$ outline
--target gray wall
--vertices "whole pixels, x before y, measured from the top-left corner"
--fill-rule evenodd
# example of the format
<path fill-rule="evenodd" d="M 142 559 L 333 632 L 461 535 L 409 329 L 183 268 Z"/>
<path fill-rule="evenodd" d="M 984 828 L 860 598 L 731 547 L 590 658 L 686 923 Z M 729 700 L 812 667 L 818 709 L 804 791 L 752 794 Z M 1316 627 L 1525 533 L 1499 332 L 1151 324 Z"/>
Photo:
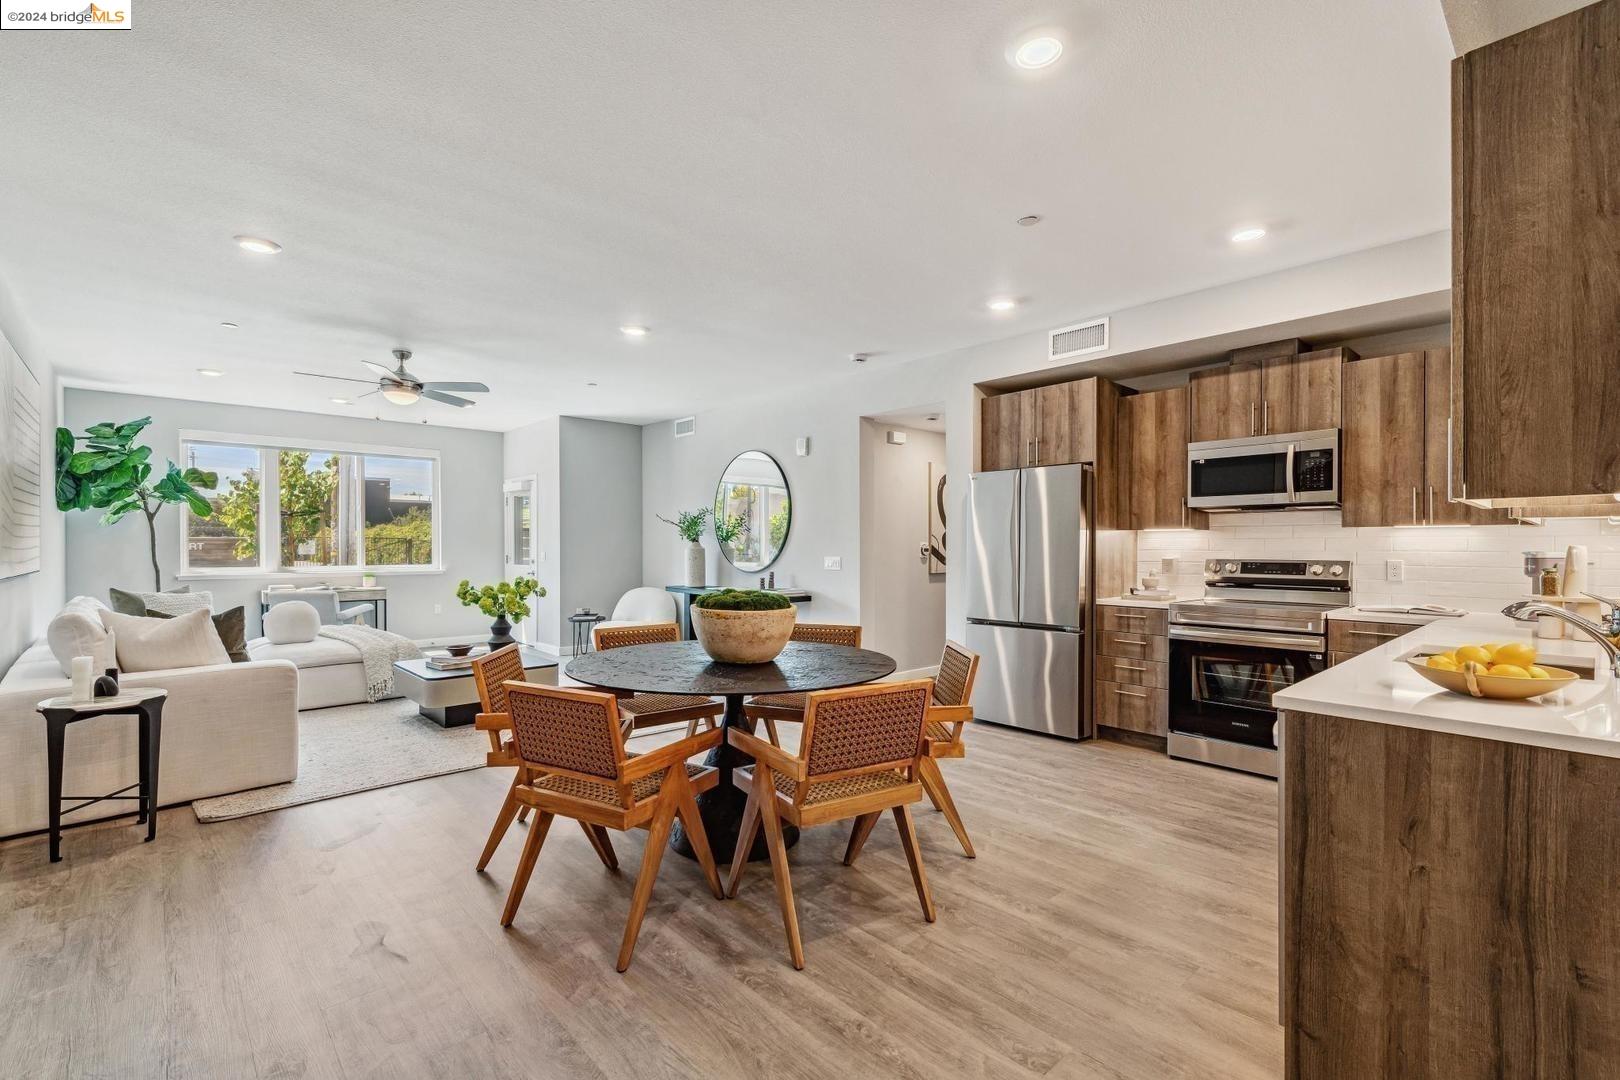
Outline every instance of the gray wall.
<path fill-rule="evenodd" d="M 642 494 L 641 430 L 640 426 L 563 416 L 560 422 L 559 473 L 561 520 L 562 585 L 559 598 L 563 617 L 583 607 L 608 615 L 624 592 L 642 584 L 641 498 Z"/>
<path fill-rule="evenodd" d="M 379 573 L 378 580 L 389 589 L 389 629 L 420 640 L 486 632 L 489 620 L 474 608 L 462 608 L 453 593 L 462 577 L 481 584 L 498 580 L 502 573 L 502 435 L 494 433 L 159 398 L 69 388 L 64 394 L 63 423 L 77 432 L 98 421 L 154 417 L 142 437 L 157 458 L 179 459 L 179 432 L 184 429 L 308 439 L 318 447 L 322 440 L 436 450 L 441 454 L 441 529 L 445 569 L 441 572 Z M 110 528 L 99 525 L 99 511 L 66 514 L 66 593 L 105 597 L 110 586 L 148 590 L 152 584 L 144 517 L 132 514 Z M 246 606 L 250 636 L 258 632 L 258 591 L 272 579 L 258 573 L 235 577 L 186 580 L 194 590 L 211 590 L 217 609 Z M 175 583 L 180 559 L 182 514 L 167 506 L 158 517 L 158 554 L 166 588 Z M 358 575 L 322 575 L 332 583 L 358 583 Z"/>
<path fill-rule="evenodd" d="M 42 420 L 41 462 L 48 489 L 42 493 L 42 536 L 41 571 L 0 581 L 0 675 L 11 666 L 19 654 L 43 634 L 47 623 L 62 606 L 64 583 L 64 540 L 62 515 L 56 511 L 48 485 L 54 457 L 53 441 L 58 409 L 58 388 L 53 368 L 36 344 L 10 290 L 0 281 L 0 333 L 38 379 L 41 388 Z"/>

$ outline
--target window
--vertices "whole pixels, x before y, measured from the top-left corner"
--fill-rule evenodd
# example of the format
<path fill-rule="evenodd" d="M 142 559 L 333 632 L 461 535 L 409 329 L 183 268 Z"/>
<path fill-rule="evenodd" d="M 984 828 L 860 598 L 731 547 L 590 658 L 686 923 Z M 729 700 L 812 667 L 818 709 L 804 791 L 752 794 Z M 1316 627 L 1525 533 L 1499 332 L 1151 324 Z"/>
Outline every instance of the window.
<path fill-rule="evenodd" d="M 203 492 L 215 510 L 207 519 L 186 513 L 184 564 L 185 572 L 305 572 L 416 567 L 438 569 L 438 460 L 436 454 L 355 446 L 310 447 L 294 445 L 264 445 L 266 438 L 243 439 L 200 433 L 184 433 L 180 450 L 187 463 L 218 475 L 216 486 Z"/>

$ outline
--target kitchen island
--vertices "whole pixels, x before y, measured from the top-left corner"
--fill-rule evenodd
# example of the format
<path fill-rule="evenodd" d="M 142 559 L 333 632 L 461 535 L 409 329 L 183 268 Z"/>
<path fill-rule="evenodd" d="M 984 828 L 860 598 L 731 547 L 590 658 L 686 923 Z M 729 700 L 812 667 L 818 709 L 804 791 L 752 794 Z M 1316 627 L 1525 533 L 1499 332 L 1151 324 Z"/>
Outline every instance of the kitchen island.
<path fill-rule="evenodd" d="M 1606 654 L 1585 639 L 1538 640 L 1502 616 L 1479 615 L 1428 624 L 1274 695 L 1281 722 L 1280 855 L 1281 1006 L 1288 1077 L 1303 1080 L 1511 1077 L 1610 1077 L 1620 1074 L 1620 707 Z M 1525 702 L 1484 701 L 1448 694 L 1401 662 L 1415 651 L 1511 640 L 1533 641 L 1548 664 L 1594 671 L 1594 677 L 1546 698 Z"/>

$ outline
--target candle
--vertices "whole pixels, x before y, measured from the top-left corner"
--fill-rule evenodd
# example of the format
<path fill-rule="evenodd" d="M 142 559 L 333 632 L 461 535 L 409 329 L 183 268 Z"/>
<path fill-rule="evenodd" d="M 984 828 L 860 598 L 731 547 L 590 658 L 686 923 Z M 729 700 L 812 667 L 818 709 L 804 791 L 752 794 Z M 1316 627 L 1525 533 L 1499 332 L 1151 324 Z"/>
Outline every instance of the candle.
<path fill-rule="evenodd" d="M 81 703 L 93 701 L 94 669 L 94 659 L 89 656 L 78 656 L 71 659 L 72 701 Z"/>

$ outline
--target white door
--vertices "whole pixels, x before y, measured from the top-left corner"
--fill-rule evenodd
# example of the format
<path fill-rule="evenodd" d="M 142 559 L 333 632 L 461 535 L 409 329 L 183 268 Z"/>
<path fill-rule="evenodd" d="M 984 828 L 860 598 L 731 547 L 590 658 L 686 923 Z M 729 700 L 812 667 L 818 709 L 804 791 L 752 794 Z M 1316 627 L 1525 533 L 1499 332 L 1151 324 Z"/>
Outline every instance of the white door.
<path fill-rule="evenodd" d="M 519 576 L 537 577 L 535 502 L 536 479 L 532 476 L 504 481 L 504 567 L 506 581 Z M 530 598 L 531 616 L 514 625 L 514 636 L 527 643 L 538 642 L 538 600 Z"/>

